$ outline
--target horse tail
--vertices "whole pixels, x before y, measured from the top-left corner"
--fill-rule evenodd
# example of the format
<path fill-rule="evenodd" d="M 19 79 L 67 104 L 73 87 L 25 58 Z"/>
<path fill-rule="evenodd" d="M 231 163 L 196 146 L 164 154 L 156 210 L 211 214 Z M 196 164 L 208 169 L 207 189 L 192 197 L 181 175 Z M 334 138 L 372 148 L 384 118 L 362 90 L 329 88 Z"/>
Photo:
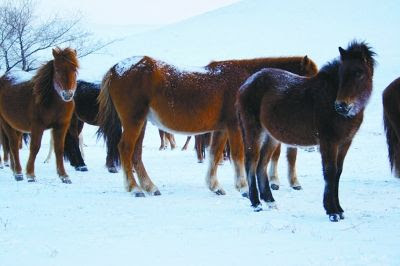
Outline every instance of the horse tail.
<path fill-rule="evenodd" d="M 385 132 L 386 134 L 386 138 L 388 150 L 388 154 L 391 170 L 395 172 L 395 177 L 400 177 L 400 144 L 399 139 L 394 129 L 392 124 L 389 119 L 385 111 L 384 112 L 383 119 Z"/>
<path fill-rule="evenodd" d="M 114 166 L 120 166 L 120 159 L 118 149 L 118 144 L 121 138 L 122 134 L 122 129 L 121 122 L 117 113 L 109 92 L 111 79 L 111 70 L 109 70 L 104 77 L 101 86 L 101 90 L 99 95 L 97 99 L 99 104 L 99 111 L 97 119 L 99 126 L 97 133 L 98 138 L 102 137 L 106 143 L 107 147 L 107 167 Z"/>

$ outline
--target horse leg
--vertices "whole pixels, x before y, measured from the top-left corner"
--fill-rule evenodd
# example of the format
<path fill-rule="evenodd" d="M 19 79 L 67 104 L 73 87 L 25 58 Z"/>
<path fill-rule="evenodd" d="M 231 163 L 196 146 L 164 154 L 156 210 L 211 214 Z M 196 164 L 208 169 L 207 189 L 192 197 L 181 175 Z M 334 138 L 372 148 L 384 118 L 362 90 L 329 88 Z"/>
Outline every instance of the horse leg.
<path fill-rule="evenodd" d="M 33 125 L 31 132 L 30 151 L 28 160 L 26 168 L 26 174 L 28 182 L 35 182 L 35 181 L 34 164 L 37 154 L 40 148 L 41 142 L 42 137 L 44 129 L 40 127 L 34 127 Z"/>
<path fill-rule="evenodd" d="M 49 149 L 48 154 L 44 162 L 45 163 L 49 163 L 50 159 L 51 159 L 54 148 L 54 141 L 52 135 L 50 138 Z"/>
<path fill-rule="evenodd" d="M 288 147 L 287 150 L 288 171 L 288 175 L 289 183 L 292 188 L 296 190 L 301 190 L 302 188 L 298 180 L 296 170 L 296 164 L 297 152 L 297 148 Z"/>
<path fill-rule="evenodd" d="M 68 128 L 68 124 L 62 124 L 57 127 L 52 129 L 52 133 L 54 141 L 54 148 L 56 160 L 57 172 L 60 178 L 63 183 L 70 184 L 72 183 L 67 174 L 65 170 L 64 165 L 63 156 L 65 139 L 67 132 Z"/>
<path fill-rule="evenodd" d="M 326 212 L 329 216 L 330 221 L 335 222 L 339 221 L 340 217 L 340 213 L 337 205 L 336 204 L 335 195 L 337 180 L 337 167 L 338 149 L 338 145 L 336 144 L 329 143 L 326 141 L 321 140 L 320 145 L 320 149 L 322 160 L 323 172 L 325 183 L 323 203 Z"/>
<path fill-rule="evenodd" d="M 174 137 L 174 135 L 170 133 L 166 133 L 166 137 L 170 144 L 171 150 L 175 149 L 176 147 L 176 143 Z"/>
<path fill-rule="evenodd" d="M 277 149 L 280 143 L 270 136 L 267 136 L 261 148 L 260 154 L 260 158 L 258 162 L 257 169 L 257 176 L 258 186 L 260 193 L 261 199 L 265 201 L 270 208 L 276 208 L 275 200 L 274 199 L 270 188 L 269 179 L 267 173 L 267 168 L 272 156 Z"/>
<path fill-rule="evenodd" d="M 243 197 L 248 197 L 249 190 L 245 175 L 244 156 L 244 148 L 242 135 L 238 125 L 228 127 L 228 137 L 231 149 L 231 154 L 235 170 L 235 188 L 241 193 Z M 222 149 L 217 158 L 218 162 L 223 158 L 223 150 L 227 142 L 226 139 L 223 143 Z"/>
<path fill-rule="evenodd" d="M 339 213 L 339 217 L 340 219 L 344 219 L 344 215 L 343 214 L 344 212 L 339 202 L 339 184 L 340 178 L 343 168 L 344 159 L 346 155 L 351 144 L 351 141 L 341 145 L 339 148 L 337 163 L 337 171 L 335 189 L 335 199 L 336 203 Z"/>
<path fill-rule="evenodd" d="M 210 153 L 209 160 L 209 165 L 206 177 L 206 184 L 210 190 L 218 195 L 225 195 L 226 193 L 220 185 L 216 176 L 219 159 L 223 149 L 225 143 L 227 138 L 227 135 L 225 131 L 214 131 L 211 143 Z"/>
<path fill-rule="evenodd" d="M 269 168 L 269 173 L 268 173 L 270 185 L 273 190 L 279 190 L 280 183 L 277 170 L 278 166 L 278 162 L 280 155 L 281 149 L 281 145 L 279 144 L 273 152 L 271 159 L 271 164 Z M 272 145 L 272 143 L 267 141 L 266 144 L 268 145 Z M 269 150 L 272 147 L 268 147 Z"/>
<path fill-rule="evenodd" d="M 203 135 L 195 135 L 195 148 L 198 161 L 198 163 L 203 163 L 204 159 L 203 154 L 203 148 L 202 141 Z"/>
<path fill-rule="evenodd" d="M 161 194 L 159 190 L 153 183 L 148 175 L 142 160 L 142 153 L 143 141 L 145 134 L 146 126 L 147 122 L 145 121 L 135 145 L 135 147 L 132 160 L 133 162 L 134 168 L 138 177 L 140 184 L 141 188 L 150 194 L 157 196 Z"/>
<path fill-rule="evenodd" d="M 183 147 L 182 146 L 182 151 L 185 150 L 187 150 L 188 145 L 191 138 L 191 136 L 187 136 L 186 142 L 185 143 Z"/>
<path fill-rule="evenodd" d="M 166 145 L 165 141 L 166 143 L 166 136 L 165 138 L 166 132 L 163 131 L 159 129 L 159 133 L 161 142 L 159 149 L 160 150 L 165 150 L 167 145 Z"/>
<path fill-rule="evenodd" d="M 16 181 L 20 181 L 23 180 L 22 168 L 20 163 L 19 154 L 19 140 L 21 136 L 21 133 L 15 130 L 3 121 L 0 121 L 1 126 L 2 124 L 3 133 L 7 140 L 4 144 L 5 150 L 6 150 L 10 151 L 11 155 L 10 157 L 11 165 L 10 165 L 13 172 L 14 177 Z"/>

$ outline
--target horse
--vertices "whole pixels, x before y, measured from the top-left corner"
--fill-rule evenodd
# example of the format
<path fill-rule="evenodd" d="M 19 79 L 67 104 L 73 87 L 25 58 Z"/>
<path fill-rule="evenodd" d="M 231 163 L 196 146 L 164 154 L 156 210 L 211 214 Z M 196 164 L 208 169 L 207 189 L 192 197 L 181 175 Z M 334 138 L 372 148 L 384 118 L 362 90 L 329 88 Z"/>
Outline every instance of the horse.
<path fill-rule="evenodd" d="M 76 51 L 70 48 L 62 49 L 58 47 L 52 50 L 53 59 L 40 67 L 35 75 L 31 80 L 18 83 L 12 75 L 5 74 L 0 79 L 0 121 L 2 133 L 6 137 L 8 146 L 11 153 L 11 167 L 15 180 L 19 181 L 23 180 L 23 176 L 19 158 L 19 148 L 22 133 L 31 132 L 30 152 L 26 170 L 27 181 L 31 182 L 35 182 L 34 163 L 37 154 L 40 148 L 43 131 L 51 128 L 54 141 L 56 158 L 57 172 L 62 182 L 70 185 L 71 182 L 64 168 L 63 160 L 64 140 L 73 113 L 74 105 L 73 97 L 76 89 L 77 72 L 79 66 Z"/>
<path fill-rule="evenodd" d="M 240 126 L 236 114 L 235 106 L 236 94 L 240 86 L 250 75 L 267 66 L 281 68 L 302 75 L 313 75 L 318 71 L 314 62 L 307 57 L 263 58 L 244 60 L 233 60 L 212 62 L 205 67 L 187 70 L 180 70 L 176 67 L 147 56 L 140 56 L 126 59 L 114 65 L 104 76 L 99 97 L 99 118 L 100 128 L 107 130 L 113 127 L 116 118 L 120 119 L 123 130 L 118 147 L 125 178 L 125 189 L 138 197 L 146 196 L 142 190 L 154 195 L 162 194 L 148 176 L 143 176 L 138 172 L 140 188 L 136 182 L 132 173 L 132 164 L 131 159 L 141 135 L 146 121 L 150 121 L 162 130 L 190 135 L 209 132 L 213 132 L 209 159 L 210 163 L 206 177 L 206 182 L 210 190 L 218 195 L 226 194 L 216 178 L 217 167 L 225 142 L 229 139 L 232 160 L 235 168 L 235 187 L 243 196 L 247 196 L 248 188 L 244 170 L 244 153 Z"/>
<path fill-rule="evenodd" d="M 385 131 L 388 150 L 388 155 L 391 169 L 394 174 L 397 178 L 400 178 L 400 111 L 399 107 L 400 99 L 400 78 L 397 78 L 385 88 L 382 95 L 383 109 L 383 117 L 384 127 Z"/>
<path fill-rule="evenodd" d="M 171 149 L 172 150 L 176 148 L 176 142 L 173 134 L 166 132 L 160 129 L 159 130 L 159 134 L 161 142 L 159 149 L 159 150 L 163 150 L 167 149 L 168 145 L 169 142 Z"/>
<path fill-rule="evenodd" d="M 336 222 L 340 219 L 344 219 L 343 210 L 339 202 L 339 181 L 343 168 L 343 163 L 354 136 L 362 123 L 364 110 L 372 92 L 372 81 L 375 62 L 373 49 L 364 42 L 352 41 L 346 49 L 339 47 L 340 57 L 322 67 L 315 77 L 302 77 L 286 71 L 272 68 L 262 70 L 249 77 L 239 90 L 237 99 L 238 115 L 242 121 L 246 154 L 246 171 L 249 184 L 249 198 L 255 211 L 262 210 L 256 183 L 257 178 L 261 199 L 270 204 L 275 204 L 269 185 L 268 175 L 265 170 L 270 160 L 273 149 L 280 143 L 285 143 L 290 145 L 309 146 L 319 145 L 322 161 L 323 174 L 325 182 L 323 205 L 331 222 Z"/>

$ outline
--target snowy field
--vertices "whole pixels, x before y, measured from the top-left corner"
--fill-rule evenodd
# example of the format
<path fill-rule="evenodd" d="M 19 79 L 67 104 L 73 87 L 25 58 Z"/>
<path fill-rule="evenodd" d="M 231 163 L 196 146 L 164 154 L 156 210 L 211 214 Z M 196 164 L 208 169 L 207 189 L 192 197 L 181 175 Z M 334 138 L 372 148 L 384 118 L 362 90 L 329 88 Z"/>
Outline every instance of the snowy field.
<path fill-rule="evenodd" d="M 0 265 L 231 265 L 400 265 L 400 180 L 393 177 L 390 172 L 382 123 L 381 93 L 388 84 L 400 75 L 400 56 L 398 31 L 400 24 L 400 3 L 396 1 L 335 1 L 331 2 L 307 0 L 297 4 L 274 1 L 252 0 L 245 1 L 174 24 L 152 30 L 140 30 L 107 48 L 106 53 L 82 58 L 80 79 L 99 80 L 110 67 L 121 59 L 135 55 L 148 55 L 173 63 L 191 66 L 202 66 L 213 60 L 306 54 L 320 66 L 338 55 L 337 46 L 346 46 L 351 39 L 366 40 L 376 50 L 378 64 L 374 78 L 374 92 L 366 112 L 364 122 L 353 143 L 346 158 L 340 185 L 340 197 L 346 219 L 337 223 L 330 223 L 322 207 L 323 181 L 319 153 L 299 150 L 297 170 L 303 191 L 291 190 L 286 180 L 287 167 L 283 151 L 279 165 L 282 189 L 273 192 L 279 208 L 255 213 L 250 207 L 250 202 L 235 191 L 233 184 L 234 167 L 228 162 L 218 168 L 218 178 L 228 195 L 218 196 L 207 190 L 204 179 L 208 163 L 198 164 L 191 140 L 188 151 L 180 151 L 186 137 L 175 135 L 179 147 L 175 150 L 158 151 L 160 142 L 157 129 L 149 123 L 145 137 L 143 159 L 150 176 L 163 195 L 158 197 L 135 198 L 124 191 L 122 174 L 109 174 L 105 167 L 105 145 L 95 137 L 96 127 L 84 126 L 85 158 L 89 172 L 77 172 L 66 163 L 66 168 L 73 183 L 69 185 L 62 184 L 56 174 L 54 158 L 50 164 L 42 164 L 48 152 L 49 132 L 45 134 L 36 163 L 37 183 L 15 182 L 8 168 L 0 170 Z M 22 164 L 26 164 L 29 151 L 26 146 L 20 151 Z M 99 35 L 107 29 L 94 29 Z M 112 26 L 109 32 L 117 30 Z"/>

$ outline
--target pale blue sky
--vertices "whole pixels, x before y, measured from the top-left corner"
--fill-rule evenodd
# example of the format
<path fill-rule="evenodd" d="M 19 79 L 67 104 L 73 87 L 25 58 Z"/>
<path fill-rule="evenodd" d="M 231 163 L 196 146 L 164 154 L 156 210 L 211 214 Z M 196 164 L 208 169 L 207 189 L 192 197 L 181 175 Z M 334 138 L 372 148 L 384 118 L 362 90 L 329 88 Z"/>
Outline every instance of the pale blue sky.
<path fill-rule="evenodd" d="M 55 11 L 59 12 L 64 16 L 71 12 L 79 10 L 82 12 L 88 23 L 121 25 L 132 24 L 166 24 L 175 22 L 224 6 L 240 1 L 238 0 L 196 0 L 194 1 L 188 0 L 99 0 L 39 0 L 40 12 L 46 15 Z"/>

